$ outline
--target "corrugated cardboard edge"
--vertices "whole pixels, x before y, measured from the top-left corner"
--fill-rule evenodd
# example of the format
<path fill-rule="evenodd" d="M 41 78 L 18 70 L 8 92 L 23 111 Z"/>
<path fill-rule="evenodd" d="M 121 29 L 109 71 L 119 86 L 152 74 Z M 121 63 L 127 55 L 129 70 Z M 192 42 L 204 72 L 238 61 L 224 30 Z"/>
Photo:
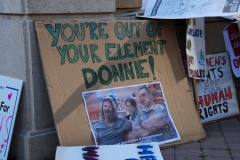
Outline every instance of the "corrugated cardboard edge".
<path fill-rule="evenodd" d="M 178 99 L 177 101 L 173 95 L 172 94 L 172 99 L 175 103 L 175 109 L 171 108 L 169 109 L 172 117 L 178 117 L 179 120 L 183 120 L 179 123 L 181 123 L 181 127 L 184 131 L 184 135 L 181 135 L 181 140 L 167 144 L 161 145 L 162 148 L 164 148 L 178 145 L 190 142 L 198 141 L 203 139 L 206 138 L 206 134 L 200 121 L 199 113 L 197 112 L 196 107 L 194 103 L 193 98 L 190 93 L 190 90 L 187 78 L 185 73 L 184 68 L 180 54 L 172 53 L 168 52 L 169 58 L 163 60 L 164 65 L 166 69 L 171 67 L 174 71 L 174 66 L 175 64 L 175 68 L 183 68 L 180 70 L 184 73 L 177 73 L 175 72 L 173 76 L 172 74 L 171 76 L 170 72 L 165 73 L 169 76 L 167 76 L 170 82 L 171 79 L 175 79 L 176 87 L 174 86 L 168 85 L 171 89 L 171 93 L 176 93 L 180 96 L 176 98 Z M 185 111 L 183 106 L 184 103 L 190 106 L 187 115 L 192 118 L 184 117 L 179 118 Z M 195 120 L 195 123 L 191 123 L 199 126 L 187 126 L 189 120 Z M 192 131 L 192 135 L 186 135 L 186 130 L 191 131 Z M 179 48 L 177 43 L 170 43 L 177 46 L 174 47 Z M 179 92 L 178 89 L 179 87 L 181 91 L 185 91 L 185 93 L 183 92 Z M 174 28 L 174 35 L 176 35 L 176 31 Z M 178 42 L 176 36 L 175 37 L 175 41 Z M 182 62 L 177 62 L 180 60 Z M 173 121 L 176 123 L 176 120 Z"/>
<path fill-rule="evenodd" d="M 38 42 L 39 46 L 39 49 L 41 53 L 48 52 L 52 52 L 47 49 L 49 48 L 42 48 L 41 46 L 42 44 L 41 45 L 42 40 L 41 42 L 41 36 L 38 34 L 41 32 L 38 32 L 38 29 L 36 24 L 40 22 L 45 22 L 43 21 L 34 21 L 36 31 L 37 35 Z M 49 84 L 49 80 L 46 73 L 46 69 L 43 67 L 43 70 L 44 76 L 46 83 L 48 94 L 50 94 L 52 88 L 51 87 Z M 61 146 L 63 143 L 61 137 L 60 130 L 58 125 L 56 125 L 56 121 L 54 117 L 53 119 L 54 119 L 55 126 L 57 131 L 58 139 Z M 41 60 L 42 66 L 46 65 L 47 63 L 48 65 L 48 62 L 43 60 L 44 58 L 43 59 L 43 54 L 41 54 Z M 51 98 L 49 98 L 51 106 L 52 113 L 54 114 L 53 108 L 52 105 Z M 48 68 L 53 70 L 54 68 L 53 64 L 51 68 Z M 48 40 L 44 41 L 43 42 L 48 42 Z M 53 71 L 52 71 L 53 73 L 55 72 Z"/>

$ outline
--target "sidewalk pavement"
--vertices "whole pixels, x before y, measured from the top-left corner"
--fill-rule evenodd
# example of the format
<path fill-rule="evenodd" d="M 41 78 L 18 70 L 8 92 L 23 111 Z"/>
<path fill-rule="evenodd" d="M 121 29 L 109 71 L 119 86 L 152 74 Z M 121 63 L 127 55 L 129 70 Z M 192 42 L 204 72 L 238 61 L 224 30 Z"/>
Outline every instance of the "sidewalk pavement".
<path fill-rule="evenodd" d="M 204 128 L 206 133 L 206 139 L 198 142 L 195 142 L 182 145 L 167 149 L 162 149 L 161 152 L 164 159 L 165 160 L 240 160 L 240 116 L 235 116 L 237 117 L 225 120 L 216 121 L 208 124 L 203 125 Z"/>

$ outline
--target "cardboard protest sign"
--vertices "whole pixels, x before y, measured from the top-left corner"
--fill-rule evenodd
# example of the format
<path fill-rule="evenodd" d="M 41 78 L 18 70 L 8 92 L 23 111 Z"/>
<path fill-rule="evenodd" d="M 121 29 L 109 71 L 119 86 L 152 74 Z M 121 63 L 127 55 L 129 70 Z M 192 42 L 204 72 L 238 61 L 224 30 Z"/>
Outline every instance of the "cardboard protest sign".
<path fill-rule="evenodd" d="M 206 54 L 204 30 L 204 18 L 198 18 L 194 19 L 190 19 L 189 22 L 187 31 L 187 35 L 186 40 L 187 38 L 186 47 L 187 61 L 188 67 L 188 71 L 189 77 L 197 79 L 206 79 L 206 75 L 205 77 L 206 71 L 206 65 L 205 60 L 206 62 L 205 54 Z"/>
<path fill-rule="evenodd" d="M 158 82 L 156 83 L 151 83 L 127 86 L 120 87 L 86 92 L 83 92 L 83 97 L 91 128 L 96 144 L 101 145 L 125 144 L 136 143 L 158 142 L 159 144 L 163 144 L 179 140 L 181 139 L 169 112 L 167 104 L 161 84 Z M 136 103 L 140 100 L 140 104 Z"/>
<path fill-rule="evenodd" d="M 226 49 L 229 53 L 231 62 L 232 70 L 236 77 L 240 77 L 240 34 L 239 29 L 237 23 L 233 23 L 226 27 L 226 28 L 223 32 L 224 38 Z"/>
<path fill-rule="evenodd" d="M 202 123 L 211 121 L 231 116 L 239 114 L 239 110 L 236 97 L 235 89 L 234 89 L 232 76 L 229 61 L 228 52 L 221 53 L 212 55 L 207 55 L 206 58 L 208 72 L 207 73 L 207 80 L 203 81 L 198 81 L 197 86 L 198 98 L 198 102 L 201 120 Z"/>
<path fill-rule="evenodd" d="M 0 127 L 0 159 L 5 160 L 7 160 L 8 156 L 8 153 L 11 141 L 13 130 L 17 112 L 18 106 L 19 101 L 22 87 L 23 81 L 21 80 L 10 78 L 11 77 L 0 76 L 0 116 L 1 120 Z"/>
<path fill-rule="evenodd" d="M 107 146 L 109 145 L 91 146 L 73 146 L 69 147 L 59 146 L 57 147 L 56 156 L 56 160 L 65 160 L 71 158 L 71 160 L 84 160 L 88 159 L 95 160 L 139 160 L 147 159 L 158 160 L 163 160 L 162 154 L 161 153 L 159 149 L 158 143 L 154 142 L 150 143 L 142 144 L 138 144 L 120 145 L 115 145 Z"/>
<path fill-rule="evenodd" d="M 154 82 L 161 82 L 168 105 L 168 109 L 181 138 L 180 141 L 173 142 L 162 145 L 164 147 L 184 143 L 190 141 L 195 141 L 205 137 L 205 133 L 203 129 L 197 113 L 195 109 L 180 56 L 178 52 L 178 47 L 173 22 L 165 20 L 164 21 L 122 20 L 120 21 L 63 21 L 49 22 L 37 21 L 35 22 L 43 67 L 46 82 L 59 139 L 61 145 L 89 145 L 94 144 L 94 139 L 92 135 L 82 96 L 82 92 L 133 85 Z"/>

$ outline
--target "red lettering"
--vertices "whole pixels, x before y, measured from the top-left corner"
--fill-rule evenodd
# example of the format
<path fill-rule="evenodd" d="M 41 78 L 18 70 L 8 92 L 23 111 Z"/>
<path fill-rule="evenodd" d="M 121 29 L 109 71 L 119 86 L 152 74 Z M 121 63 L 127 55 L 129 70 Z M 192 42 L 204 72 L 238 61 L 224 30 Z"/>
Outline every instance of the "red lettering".
<path fill-rule="evenodd" d="M 207 57 L 206 59 L 206 63 L 208 67 L 209 66 L 209 62 Z"/>
<path fill-rule="evenodd" d="M 204 101 L 206 106 L 209 106 L 211 103 L 211 98 L 210 94 L 206 94 L 208 95 L 204 95 Z"/>
<path fill-rule="evenodd" d="M 237 59 L 232 60 L 234 61 L 233 62 L 235 68 L 239 68 L 240 64 L 239 66 L 240 62 L 240 56 L 237 61 Z"/>
<path fill-rule="evenodd" d="M 226 63 L 226 57 L 224 56 L 223 55 L 222 60 L 223 60 L 222 65 L 225 65 Z"/>
<path fill-rule="evenodd" d="M 225 87 L 224 90 L 226 96 L 226 100 L 231 99 L 232 99 L 232 95 L 230 86 L 229 85 L 228 90 L 228 92 Z"/>
<path fill-rule="evenodd" d="M 212 61 L 213 57 L 210 57 L 209 60 L 209 64 L 211 67 L 215 65 L 212 64 Z"/>
<path fill-rule="evenodd" d="M 215 100 L 217 104 L 218 102 L 218 97 L 217 92 L 215 92 L 211 94 L 212 102 L 213 105 L 214 103 Z"/>
<path fill-rule="evenodd" d="M 223 57 L 221 56 L 217 57 L 214 57 L 206 58 L 206 64 L 209 66 L 213 67 L 214 66 L 218 66 L 222 64 L 223 65 L 227 64 L 226 63 L 226 58 L 224 55 Z"/>
<path fill-rule="evenodd" d="M 203 100 L 202 96 L 199 96 L 198 106 L 199 105 L 200 107 L 200 104 L 203 108 L 204 106 Z"/>
<path fill-rule="evenodd" d="M 230 86 L 226 88 L 224 88 L 221 90 L 213 93 L 207 94 L 203 96 L 199 96 L 198 98 L 198 102 L 197 102 L 199 106 L 200 107 L 204 107 L 204 104 L 207 108 L 208 107 L 212 104 L 216 104 L 221 102 L 222 100 L 225 101 L 229 99 L 232 99 L 232 95 L 231 88 Z M 203 99 L 204 97 L 204 101 Z"/>
<path fill-rule="evenodd" d="M 225 99 L 224 94 L 222 90 L 220 90 L 219 93 L 219 102 L 221 102 L 222 98 L 225 102 Z"/>

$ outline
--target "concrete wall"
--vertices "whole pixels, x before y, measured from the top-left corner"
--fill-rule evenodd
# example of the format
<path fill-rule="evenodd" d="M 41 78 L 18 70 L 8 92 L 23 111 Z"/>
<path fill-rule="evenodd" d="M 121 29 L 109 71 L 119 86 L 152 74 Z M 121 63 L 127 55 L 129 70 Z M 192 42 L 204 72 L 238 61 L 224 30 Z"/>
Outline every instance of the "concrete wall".
<path fill-rule="evenodd" d="M 69 20 L 73 19 L 77 20 L 84 19 L 114 19 L 113 14 L 115 10 L 115 0 L 30 0 L 0 0 L 0 46 L 1 50 L 0 57 L 0 74 L 3 75 L 23 80 L 24 82 L 15 124 L 9 154 L 9 159 L 26 160 L 47 160 L 54 159 L 55 157 L 56 148 L 59 144 L 54 123 L 45 83 L 40 56 L 34 24 L 34 20 Z"/>

